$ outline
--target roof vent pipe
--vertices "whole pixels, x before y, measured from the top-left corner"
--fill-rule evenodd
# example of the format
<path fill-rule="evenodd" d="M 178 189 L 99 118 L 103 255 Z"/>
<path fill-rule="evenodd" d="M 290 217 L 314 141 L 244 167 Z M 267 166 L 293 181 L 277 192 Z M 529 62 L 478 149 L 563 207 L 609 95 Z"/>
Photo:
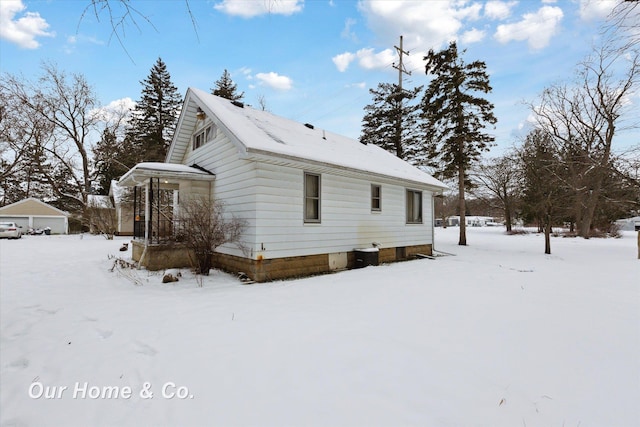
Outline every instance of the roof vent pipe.
<path fill-rule="evenodd" d="M 325 140 L 326 140 L 326 136 L 324 128 L 323 130 L 323 134 L 322 138 Z"/>

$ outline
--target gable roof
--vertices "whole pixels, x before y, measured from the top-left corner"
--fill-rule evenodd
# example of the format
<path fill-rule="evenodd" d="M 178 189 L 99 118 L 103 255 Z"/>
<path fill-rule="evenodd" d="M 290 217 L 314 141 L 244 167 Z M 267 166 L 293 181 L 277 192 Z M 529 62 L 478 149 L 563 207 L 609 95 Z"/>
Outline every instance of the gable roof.
<path fill-rule="evenodd" d="M 0 215 L 39 215 L 62 216 L 68 216 L 68 213 L 46 203 L 38 199 L 31 197 L 19 201 L 0 208 Z"/>
<path fill-rule="evenodd" d="M 214 119 L 236 146 L 242 157 L 249 159 L 258 159 L 266 157 L 275 157 L 345 169 L 408 181 L 442 189 L 448 187 L 430 175 L 381 148 L 372 144 L 365 145 L 353 139 L 274 115 L 268 112 L 251 108 L 194 88 L 189 88 L 187 92 L 176 132 L 166 158 L 167 163 L 180 163 L 186 153 L 197 120 L 196 115 L 199 108 L 209 117 Z"/>

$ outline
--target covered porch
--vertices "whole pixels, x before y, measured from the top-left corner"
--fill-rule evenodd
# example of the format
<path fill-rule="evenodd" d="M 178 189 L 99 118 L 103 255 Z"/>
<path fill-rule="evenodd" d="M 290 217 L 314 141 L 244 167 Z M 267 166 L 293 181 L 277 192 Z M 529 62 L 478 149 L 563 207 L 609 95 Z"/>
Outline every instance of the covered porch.
<path fill-rule="evenodd" d="M 214 178 L 214 174 L 196 165 L 190 166 L 174 164 L 146 162 L 138 164 L 121 177 L 118 184 L 124 187 L 133 187 L 133 231 L 132 252 L 133 259 L 150 270 L 188 266 L 190 262 L 187 248 L 180 244 L 180 235 L 183 231 L 180 220 L 180 200 L 195 195 L 211 197 Z"/>

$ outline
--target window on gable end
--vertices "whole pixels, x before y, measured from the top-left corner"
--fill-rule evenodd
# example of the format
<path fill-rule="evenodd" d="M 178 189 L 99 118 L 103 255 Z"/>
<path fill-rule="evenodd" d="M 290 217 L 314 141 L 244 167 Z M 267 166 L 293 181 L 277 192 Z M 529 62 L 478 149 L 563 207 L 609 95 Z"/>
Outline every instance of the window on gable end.
<path fill-rule="evenodd" d="M 192 140 L 192 146 L 193 150 L 199 148 L 207 143 L 211 141 L 216 137 L 217 133 L 217 125 L 211 123 L 195 133 L 194 134 Z"/>

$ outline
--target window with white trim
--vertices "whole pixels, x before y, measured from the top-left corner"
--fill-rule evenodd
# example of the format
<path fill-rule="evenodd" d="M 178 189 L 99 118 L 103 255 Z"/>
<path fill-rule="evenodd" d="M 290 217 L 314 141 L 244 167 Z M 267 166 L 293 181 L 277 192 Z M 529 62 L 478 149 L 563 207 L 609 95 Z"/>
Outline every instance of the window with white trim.
<path fill-rule="evenodd" d="M 376 212 L 381 211 L 381 185 L 371 184 L 371 210 Z"/>
<path fill-rule="evenodd" d="M 414 190 L 406 190 L 406 222 L 409 224 L 422 224 L 423 221 L 422 216 L 422 192 Z"/>
<path fill-rule="evenodd" d="M 320 175 L 308 173 L 304 173 L 304 222 L 311 223 L 320 223 L 321 193 L 321 186 Z"/>
<path fill-rule="evenodd" d="M 193 135 L 192 144 L 193 150 L 199 148 L 205 144 L 209 142 L 215 138 L 217 134 L 217 128 L 215 124 L 211 123 Z"/>

